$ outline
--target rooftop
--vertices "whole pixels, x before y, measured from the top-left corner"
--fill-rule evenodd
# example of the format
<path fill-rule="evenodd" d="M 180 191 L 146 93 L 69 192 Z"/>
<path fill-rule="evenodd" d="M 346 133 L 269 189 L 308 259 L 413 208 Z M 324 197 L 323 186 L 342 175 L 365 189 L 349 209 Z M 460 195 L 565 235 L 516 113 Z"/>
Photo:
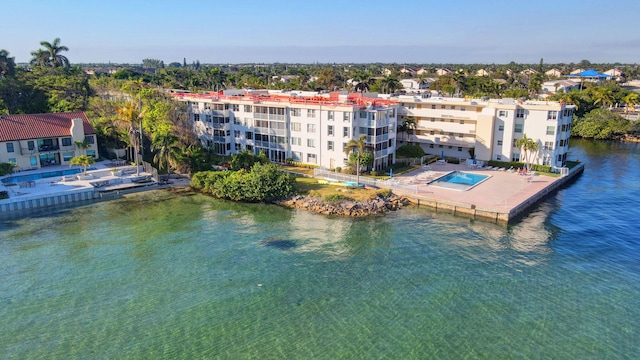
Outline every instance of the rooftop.
<path fill-rule="evenodd" d="M 7 115 L 0 115 L 0 142 L 42 138 L 70 136 L 70 131 L 73 119 L 82 119 L 85 134 L 95 134 L 96 132 L 83 112 L 68 112 L 66 113 L 29 114 Z"/>

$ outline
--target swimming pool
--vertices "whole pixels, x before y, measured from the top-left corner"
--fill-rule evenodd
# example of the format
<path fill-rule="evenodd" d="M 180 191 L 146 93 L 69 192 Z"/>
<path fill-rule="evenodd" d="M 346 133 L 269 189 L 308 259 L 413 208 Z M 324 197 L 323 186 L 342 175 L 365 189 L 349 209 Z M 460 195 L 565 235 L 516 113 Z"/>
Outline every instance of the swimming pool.
<path fill-rule="evenodd" d="M 0 180 L 4 183 L 16 183 L 25 181 L 36 180 L 46 178 L 77 174 L 83 171 L 82 169 L 78 168 L 73 168 L 71 169 L 54 171 L 24 175 L 13 176 Z M 90 168 L 86 170 L 95 170 L 95 168 Z"/>
<path fill-rule="evenodd" d="M 429 182 L 428 185 L 432 185 L 451 189 L 455 190 L 464 191 L 468 190 L 476 186 L 490 177 L 489 175 L 483 175 L 459 171 L 453 171 Z"/>

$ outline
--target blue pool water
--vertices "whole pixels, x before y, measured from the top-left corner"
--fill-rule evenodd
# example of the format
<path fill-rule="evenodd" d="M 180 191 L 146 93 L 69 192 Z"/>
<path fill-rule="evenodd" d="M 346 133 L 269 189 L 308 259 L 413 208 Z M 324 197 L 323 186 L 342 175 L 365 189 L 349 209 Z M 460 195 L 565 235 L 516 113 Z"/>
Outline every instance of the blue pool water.
<path fill-rule="evenodd" d="M 72 168 L 72 169 L 53 171 L 41 173 L 37 173 L 25 175 L 21 175 L 9 177 L 1 180 L 3 184 L 4 183 L 16 183 L 25 181 L 36 180 L 46 178 L 77 174 L 84 170 L 77 168 Z M 95 168 L 90 168 L 87 170 L 95 170 Z"/>
<path fill-rule="evenodd" d="M 488 175 L 482 175 L 458 171 L 453 171 L 428 183 L 429 185 L 433 185 L 458 190 L 468 190 L 472 188 L 488 178 Z"/>

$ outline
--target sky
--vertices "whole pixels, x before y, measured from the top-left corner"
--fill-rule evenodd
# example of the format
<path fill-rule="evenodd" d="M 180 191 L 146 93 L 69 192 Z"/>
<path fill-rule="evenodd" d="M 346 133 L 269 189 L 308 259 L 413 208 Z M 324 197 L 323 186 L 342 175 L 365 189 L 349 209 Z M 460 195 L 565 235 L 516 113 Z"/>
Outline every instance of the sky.
<path fill-rule="evenodd" d="M 147 58 L 162 60 L 166 63 L 183 61 L 215 64 L 234 63 L 396 63 L 401 64 L 476 63 L 503 64 L 511 62 L 537 64 L 542 58 L 545 63 L 577 63 L 585 59 L 595 63 L 640 63 L 640 0 L 385 0 L 226 0 L 155 1 L 123 0 L 98 1 L 88 0 L 8 0 L 2 6 L 3 15 L 0 24 L 0 49 L 7 50 L 17 63 L 29 62 L 42 41 L 53 42 L 56 37 L 70 50 L 64 54 L 73 63 L 140 63 Z"/>

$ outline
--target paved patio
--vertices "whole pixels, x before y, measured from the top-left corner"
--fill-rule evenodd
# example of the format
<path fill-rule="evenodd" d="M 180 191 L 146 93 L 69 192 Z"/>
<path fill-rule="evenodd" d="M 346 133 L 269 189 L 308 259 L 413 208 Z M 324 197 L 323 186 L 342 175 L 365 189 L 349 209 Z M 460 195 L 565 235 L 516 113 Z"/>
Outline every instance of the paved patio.
<path fill-rule="evenodd" d="M 470 168 L 462 164 L 432 164 L 429 170 L 423 168 L 398 176 L 394 176 L 393 181 L 400 185 L 395 191 L 410 197 L 415 196 L 422 199 L 441 202 L 445 201 L 453 204 L 457 203 L 468 206 L 470 205 L 498 213 L 509 213 L 512 209 L 533 197 L 533 196 L 561 178 L 536 174 L 532 177 L 520 175 L 514 172 L 502 171 L 483 168 Z M 487 180 L 468 190 L 463 191 L 427 185 L 428 182 L 454 170 L 491 176 Z"/>

